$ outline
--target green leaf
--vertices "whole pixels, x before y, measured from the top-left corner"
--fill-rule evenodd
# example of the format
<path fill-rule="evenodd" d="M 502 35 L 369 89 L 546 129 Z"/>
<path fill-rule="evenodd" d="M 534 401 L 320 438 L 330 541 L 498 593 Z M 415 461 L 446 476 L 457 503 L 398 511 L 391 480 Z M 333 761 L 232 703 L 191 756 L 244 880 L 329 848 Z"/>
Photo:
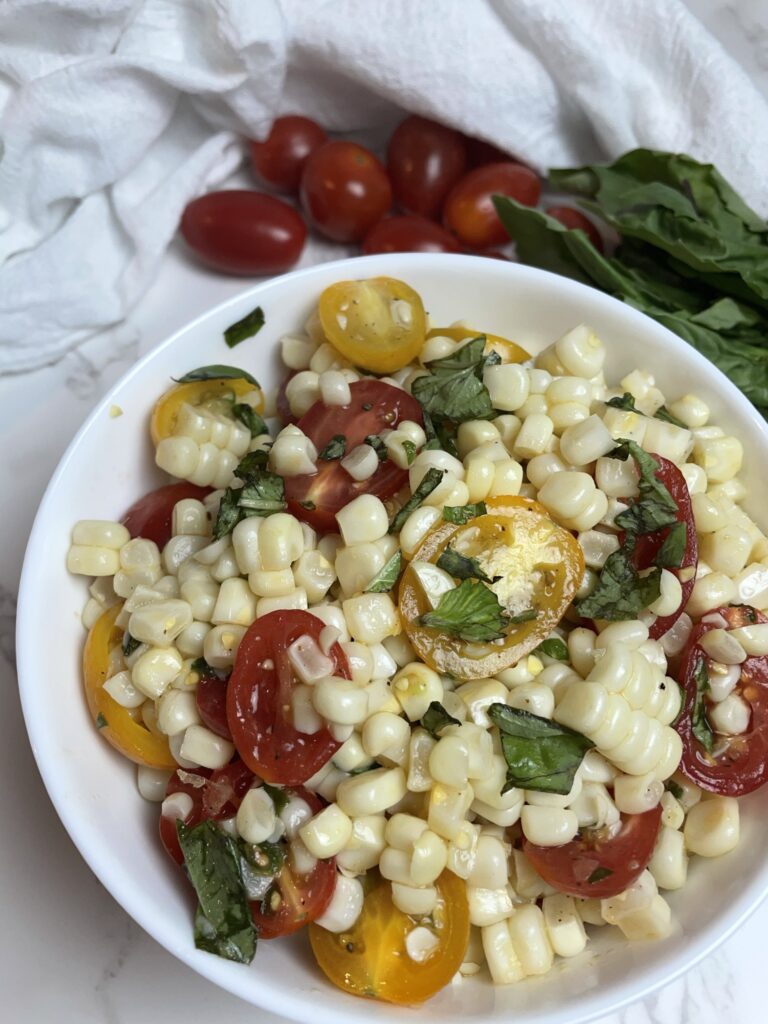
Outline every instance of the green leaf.
<path fill-rule="evenodd" d="M 95 723 L 98 730 L 100 730 L 108 726 L 108 721 L 103 713 L 99 712 L 96 719 Z"/>
<path fill-rule="evenodd" d="M 220 502 L 217 516 L 213 529 L 214 541 L 230 533 L 242 519 L 251 516 L 264 517 L 286 509 L 284 481 L 281 477 L 265 469 L 268 457 L 265 451 L 257 451 L 246 454 L 234 471 L 235 475 L 244 482 L 241 488 L 230 487 L 226 489 Z"/>
<path fill-rule="evenodd" d="M 664 421 L 683 429 L 688 429 L 685 423 L 671 413 L 665 406 L 661 406 L 654 415 L 654 418 Z"/>
<path fill-rule="evenodd" d="M 559 661 L 567 661 L 569 657 L 568 647 L 562 640 L 557 637 L 550 637 L 537 646 L 534 652 Z"/>
<path fill-rule="evenodd" d="M 286 846 L 282 843 L 271 843 L 266 841 L 259 844 L 248 843 L 240 837 L 238 841 L 238 849 L 253 872 L 258 875 L 271 876 L 278 874 L 284 862 L 286 854 Z"/>
<path fill-rule="evenodd" d="M 633 563 L 635 540 L 633 536 L 617 551 L 610 555 L 602 569 L 593 592 L 575 603 L 575 607 L 581 617 L 619 621 L 634 619 L 660 596 L 660 585 L 661 569 L 654 568 L 641 578 Z"/>
<path fill-rule="evenodd" d="M 623 410 L 635 412 L 643 415 L 640 411 L 636 409 L 634 396 L 630 393 L 626 392 L 620 397 L 613 397 L 606 402 L 606 405 L 613 408 L 618 408 Z"/>
<path fill-rule="evenodd" d="M 245 482 L 249 482 L 253 479 L 257 478 L 266 468 L 268 464 L 268 453 L 263 450 L 258 450 L 247 453 L 240 461 L 234 471 L 234 475 Z"/>
<path fill-rule="evenodd" d="M 521 624 L 526 622 L 535 620 L 538 616 L 538 611 L 534 608 L 529 608 L 509 617 L 510 624 Z"/>
<path fill-rule="evenodd" d="M 263 783 L 263 789 L 270 797 L 275 807 L 276 814 L 279 815 L 284 809 L 288 801 L 288 794 L 281 788 L 267 783 Z"/>
<path fill-rule="evenodd" d="M 441 703 L 437 701 L 432 701 L 421 720 L 421 726 L 431 734 L 435 739 L 439 738 L 439 733 L 444 729 L 452 725 L 461 725 L 460 721 L 448 713 Z"/>
<path fill-rule="evenodd" d="M 635 442 L 627 439 L 619 439 L 618 446 L 609 453 L 609 457 L 624 460 L 629 457 L 633 458 L 638 468 L 640 474 L 638 484 L 641 498 L 652 498 L 661 506 L 675 513 L 679 512 L 676 502 L 665 485 L 656 475 L 659 469 L 659 463 Z"/>
<path fill-rule="evenodd" d="M 317 506 L 315 502 L 311 500 L 307 499 L 299 502 L 301 507 L 307 510 L 315 510 Z"/>
<path fill-rule="evenodd" d="M 687 544 L 687 524 L 683 522 L 676 522 L 670 529 L 655 558 L 655 565 L 661 568 L 677 568 L 681 567 Z"/>
<path fill-rule="evenodd" d="M 243 424 L 250 432 L 252 437 L 256 437 L 268 433 L 267 427 L 264 420 L 252 407 L 245 403 L 237 403 L 233 405 L 232 411 L 234 418 Z"/>
<path fill-rule="evenodd" d="M 402 442 L 402 446 L 405 453 L 408 465 L 412 464 L 416 456 L 416 446 L 412 441 L 406 440 Z"/>
<path fill-rule="evenodd" d="M 448 356 L 425 364 L 430 374 L 415 379 L 412 386 L 412 394 L 433 419 L 447 420 L 455 424 L 474 419 L 489 419 L 495 415 L 488 391 L 482 381 L 483 371 L 489 359 L 484 353 L 486 341 L 485 336 L 479 336 L 459 348 Z"/>
<path fill-rule="evenodd" d="M 257 334 L 264 325 L 265 319 L 263 311 L 261 307 L 257 307 L 240 320 L 234 323 L 224 330 L 224 338 L 226 343 L 229 348 L 233 348 L 248 338 Z"/>
<path fill-rule="evenodd" d="M 366 589 L 364 593 L 378 593 L 389 592 L 396 584 L 402 568 L 402 553 L 398 550 L 385 564 L 372 580 Z"/>
<path fill-rule="evenodd" d="M 195 943 L 198 948 L 240 963 L 250 963 L 255 955 L 257 938 L 240 869 L 238 848 L 234 840 L 208 819 L 189 829 L 181 820 L 177 820 L 177 832 L 186 871 L 198 898 L 199 905 L 195 921 Z"/>
<path fill-rule="evenodd" d="M 590 285 L 594 283 L 588 274 L 582 270 L 568 248 L 566 237 L 571 232 L 560 222 L 536 209 L 523 205 L 508 197 L 497 195 L 492 198 L 496 212 L 515 245 L 516 255 L 520 262 L 539 267 Z"/>
<path fill-rule="evenodd" d="M 488 717 L 500 729 L 502 748 L 507 764 L 507 779 L 503 792 L 515 787 L 564 795 L 571 791 L 576 773 L 586 752 L 595 745 L 588 738 L 555 722 L 499 702 L 488 707 Z"/>
<path fill-rule="evenodd" d="M 464 556 L 457 552 L 449 546 L 442 553 L 436 563 L 438 567 L 458 579 L 477 579 L 487 583 L 493 582 L 481 568 L 476 558 Z"/>
<path fill-rule="evenodd" d="M 443 520 L 459 525 L 463 525 L 475 517 L 487 514 L 487 508 L 484 502 L 481 501 L 476 503 L 459 506 L 444 506 L 443 511 Z"/>
<path fill-rule="evenodd" d="M 445 471 L 433 467 L 429 469 L 411 496 L 393 518 L 387 531 L 391 534 L 399 532 L 410 514 L 421 505 L 425 498 L 429 496 L 442 480 Z"/>
<path fill-rule="evenodd" d="M 587 879 L 588 884 L 594 884 L 609 877 L 614 873 L 613 870 L 602 866 L 596 867 Z"/>
<path fill-rule="evenodd" d="M 340 459 L 346 454 L 346 436 L 338 434 L 332 437 L 320 452 L 318 458 L 324 461 L 330 461 Z"/>
<path fill-rule="evenodd" d="M 200 367 L 186 373 L 180 378 L 173 378 L 176 382 L 181 384 L 201 381 L 227 379 L 244 379 L 258 388 L 260 387 L 257 380 L 249 373 L 239 368 L 221 364 L 213 364 Z"/>
<path fill-rule="evenodd" d="M 363 442 L 373 448 L 377 455 L 379 462 L 385 462 L 388 458 L 388 453 L 383 439 L 378 435 L 367 435 Z M 407 444 L 411 442 L 403 442 Z"/>
<path fill-rule="evenodd" d="M 714 747 L 714 734 L 708 721 L 705 696 L 710 690 L 709 680 L 705 658 L 701 656 L 693 676 L 696 686 L 696 695 L 692 715 L 692 733 L 707 752 L 711 753 Z"/>
<path fill-rule="evenodd" d="M 684 795 L 683 789 L 678 783 L 671 779 L 668 779 L 664 785 L 666 790 L 672 794 L 677 800 L 681 800 Z"/>
<path fill-rule="evenodd" d="M 469 642 L 484 642 L 504 638 L 504 629 L 509 625 L 509 620 L 496 595 L 481 582 L 464 580 L 459 586 L 443 594 L 436 609 L 420 616 L 420 624 L 443 631 Z"/>
<path fill-rule="evenodd" d="M 123 656 L 127 658 L 141 646 L 141 642 L 132 636 L 128 630 L 126 629 L 123 635 L 121 648 L 122 647 Z"/>

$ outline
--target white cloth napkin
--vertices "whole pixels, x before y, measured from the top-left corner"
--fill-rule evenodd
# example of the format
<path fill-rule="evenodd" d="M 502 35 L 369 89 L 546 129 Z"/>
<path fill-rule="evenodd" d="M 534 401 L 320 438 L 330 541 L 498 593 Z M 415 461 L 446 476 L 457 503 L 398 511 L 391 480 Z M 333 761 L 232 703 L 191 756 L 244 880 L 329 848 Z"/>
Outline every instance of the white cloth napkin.
<path fill-rule="evenodd" d="M 406 111 L 422 113 L 499 144 L 539 169 L 613 158 L 636 145 L 681 151 L 716 164 L 737 189 L 762 212 L 768 211 L 768 108 L 743 71 L 677 0 L 195 0 L 0 0 L 0 371 L 23 371 L 54 361 L 94 332 L 121 321 L 150 284 L 187 200 L 224 181 L 242 159 L 241 136 L 263 137 L 279 113 L 304 112 L 335 132 L 388 131 Z"/>

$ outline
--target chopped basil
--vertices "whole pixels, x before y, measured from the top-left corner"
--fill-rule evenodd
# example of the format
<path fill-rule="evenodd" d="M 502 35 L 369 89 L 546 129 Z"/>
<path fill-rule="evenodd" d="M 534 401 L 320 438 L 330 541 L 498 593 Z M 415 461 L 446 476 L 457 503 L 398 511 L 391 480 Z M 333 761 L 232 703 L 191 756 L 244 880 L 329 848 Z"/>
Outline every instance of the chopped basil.
<path fill-rule="evenodd" d="M 530 608 L 509 617 L 510 624 L 521 624 L 526 622 L 535 620 L 538 616 L 538 611 L 534 608 Z"/>
<path fill-rule="evenodd" d="M 466 579 L 458 586 L 443 594 L 436 609 L 421 615 L 419 620 L 422 625 L 444 631 L 468 642 L 485 642 L 503 638 L 505 629 L 509 624 L 509 620 L 496 595 L 485 584 Z"/>
<path fill-rule="evenodd" d="M 665 783 L 665 789 L 672 794 L 673 797 L 678 800 L 682 800 L 684 793 L 683 788 L 678 783 L 671 779 L 668 779 Z"/>
<path fill-rule="evenodd" d="M 672 513 L 678 513 L 678 505 L 665 485 L 656 475 L 659 469 L 659 464 L 653 456 L 644 451 L 636 442 L 628 439 L 619 439 L 618 446 L 609 453 L 609 457 L 624 461 L 630 457 L 634 459 L 640 474 L 638 485 L 641 500 L 634 504 L 639 504 L 646 500 L 654 500 L 661 507 Z"/>
<path fill-rule="evenodd" d="M 249 373 L 239 368 L 221 364 L 213 364 L 197 368 L 184 374 L 181 378 L 172 378 L 179 384 L 211 380 L 232 379 L 230 380 L 244 379 L 258 388 L 260 387 L 257 380 Z"/>
<path fill-rule="evenodd" d="M 193 661 L 190 667 L 191 671 L 198 673 L 199 675 L 218 676 L 224 678 L 222 671 L 215 669 L 206 661 L 204 657 L 199 657 Z"/>
<path fill-rule="evenodd" d="M 390 523 L 388 530 L 389 534 L 399 532 L 410 514 L 421 505 L 425 498 L 434 491 L 443 478 L 445 471 L 433 467 L 429 469 L 411 496 L 395 515 Z"/>
<path fill-rule="evenodd" d="M 267 452 L 257 451 L 246 454 L 233 473 L 244 482 L 241 488 L 227 488 L 221 500 L 213 532 L 213 539 L 217 540 L 230 533 L 241 520 L 250 516 L 264 517 L 287 508 L 283 478 L 266 470 Z"/>
<path fill-rule="evenodd" d="M 685 423 L 671 413 L 669 411 L 665 406 L 661 406 L 655 413 L 655 418 L 669 423 L 683 429 L 689 429 Z"/>
<path fill-rule="evenodd" d="M 346 436 L 339 434 L 333 436 L 320 452 L 318 458 L 324 461 L 330 461 L 340 459 L 346 454 Z"/>
<path fill-rule="evenodd" d="M 587 880 L 588 884 L 594 884 L 609 877 L 614 873 L 612 869 L 600 866 L 595 869 L 590 875 Z"/>
<path fill-rule="evenodd" d="M 552 721 L 501 703 L 494 703 L 488 709 L 488 716 L 499 729 L 503 753 L 507 764 L 507 778 L 502 794 L 515 787 L 564 795 L 571 791 L 576 773 L 587 750 L 594 747 L 593 742 L 579 733 Z"/>
<path fill-rule="evenodd" d="M 457 579 L 477 579 L 487 583 L 493 582 L 481 568 L 476 558 L 462 555 L 449 546 L 442 553 L 436 562 L 437 566 Z"/>
<path fill-rule="evenodd" d="M 424 427 L 427 439 L 424 450 L 432 450 L 441 449 L 458 458 L 458 452 L 456 444 L 457 426 L 446 419 L 441 418 L 434 422 L 426 409 L 422 408 Z"/>
<path fill-rule="evenodd" d="M 261 307 L 258 306 L 243 318 L 226 328 L 224 332 L 224 338 L 226 343 L 229 348 L 233 348 L 248 338 L 257 334 L 264 325 L 265 319 L 263 311 Z"/>
<path fill-rule="evenodd" d="M 463 525 L 473 518 L 487 514 L 487 508 L 484 502 L 481 501 L 476 503 L 459 506 L 445 506 L 443 509 L 443 519 L 457 525 Z"/>
<path fill-rule="evenodd" d="M 461 725 L 460 721 L 449 714 L 440 702 L 436 701 L 432 701 L 421 719 L 421 726 L 435 738 L 437 739 L 441 731 L 451 725 Z"/>
<path fill-rule="evenodd" d="M 247 427 L 253 437 L 268 433 L 266 424 L 263 418 L 250 406 L 246 403 L 237 403 L 232 406 L 233 417 Z"/>
<path fill-rule="evenodd" d="M 317 506 L 314 501 L 308 499 L 303 501 L 299 502 L 300 506 L 306 510 L 315 510 Z"/>
<path fill-rule="evenodd" d="M 374 449 L 380 462 L 385 462 L 388 458 L 388 453 L 383 439 L 377 434 L 366 436 L 363 442 Z"/>
<path fill-rule="evenodd" d="M 677 522 L 672 525 L 655 558 L 655 564 L 661 568 L 677 568 L 681 566 L 687 545 L 687 524 L 683 522 Z"/>
<path fill-rule="evenodd" d="M 402 553 L 398 550 L 385 564 L 382 568 L 373 578 L 366 589 L 364 593 L 381 593 L 390 591 L 396 583 L 401 571 L 402 565 Z"/>
<path fill-rule="evenodd" d="M 705 695 L 709 692 L 710 688 L 706 659 L 702 656 L 699 660 L 693 676 L 696 686 L 696 695 L 692 715 L 692 733 L 707 752 L 711 753 L 714 747 L 714 734 L 707 717 L 706 702 Z"/>
<path fill-rule="evenodd" d="M 255 955 L 257 938 L 241 873 L 239 851 L 235 841 L 208 819 L 190 829 L 179 819 L 176 824 L 179 842 L 184 858 L 184 865 L 199 902 L 195 920 L 195 943 L 198 948 L 239 963 L 250 963 Z"/>
<path fill-rule="evenodd" d="M 242 458 L 234 470 L 234 474 L 241 480 L 246 481 L 251 477 L 266 469 L 268 462 L 268 453 L 263 450 L 257 450 L 248 453 Z"/>
<path fill-rule="evenodd" d="M 608 406 L 634 412 L 640 415 L 646 415 L 640 410 L 636 408 L 635 400 L 631 393 L 626 392 L 620 397 L 615 397 L 610 399 L 606 404 Z M 674 425 L 683 429 L 688 429 L 684 423 L 668 411 L 665 406 L 661 406 L 652 417 Z"/>
<path fill-rule="evenodd" d="M 547 657 L 560 661 L 567 661 L 569 656 L 567 645 L 559 637 L 551 637 L 539 644 L 534 653 L 538 652 Z"/>
<path fill-rule="evenodd" d="M 238 842 L 238 849 L 253 872 L 258 875 L 273 876 L 279 872 L 285 859 L 286 851 L 285 845 L 280 843 L 273 843 L 266 841 L 259 844 L 248 843 L 241 838 Z"/>
<path fill-rule="evenodd" d="M 416 446 L 411 440 L 406 440 L 402 442 L 402 447 L 405 454 L 408 465 L 412 464 L 416 456 Z"/>
<path fill-rule="evenodd" d="M 100 730 L 108 726 L 108 721 L 103 713 L 99 712 L 96 719 L 95 723 L 98 730 Z"/>
<path fill-rule="evenodd" d="M 288 801 L 288 795 L 284 789 L 267 783 L 263 783 L 263 789 L 270 797 L 275 807 L 276 814 L 279 815 L 284 809 Z"/>
<path fill-rule="evenodd" d="M 475 419 L 489 419 L 495 414 L 488 391 L 483 382 L 483 371 L 487 365 L 492 365 L 500 360 L 494 353 L 488 356 L 484 354 L 486 339 L 482 334 L 447 356 L 424 364 L 430 373 L 418 378 L 412 384 L 412 393 L 431 417 L 459 423 Z"/>
<path fill-rule="evenodd" d="M 122 652 L 125 657 L 129 657 L 133 653 L 141 646 L 141 642 L 131 635 L 129 631 L 126 629 L 123 635 L 122 644 Z"/>

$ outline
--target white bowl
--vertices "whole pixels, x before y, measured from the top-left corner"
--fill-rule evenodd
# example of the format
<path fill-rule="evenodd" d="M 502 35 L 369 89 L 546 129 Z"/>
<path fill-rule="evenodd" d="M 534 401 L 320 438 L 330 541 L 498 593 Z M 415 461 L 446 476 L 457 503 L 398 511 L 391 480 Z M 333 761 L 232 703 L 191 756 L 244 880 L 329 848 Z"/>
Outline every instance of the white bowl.
<path fill-rule="evenodd" d="M 262 1008 L 314 1024 L 435 1018 L 444 1022 L 503 1021 L 572 1024 L 593 1019 L 638 998 L 685 971 L 737 928 L 768 892 L 768 864 L 760 852 L 768 847 L 768 788 L 742 801 L 742 840 L 736 851 L 716 861 L 693 860 L 686 888 L 669 896 L 678 928 L 664 942 L 629 944 L 613 929 L 595 929 L 587 951 L 571 961 L 561 961 L 547 977 L 496 988 L 481 977 L 450 985 L 420 1010 L 406 1010 L 345 995 L 324 981 L 301 937 L 260 944 L 254 963 L 244 968 L 194 949 L 189 889 L 157 841 L 157 807 L 145 804 L 136 791 L 134 769 L 98 737 L 81 696 L 80 663 L 84 634 L 78 618 L 86 595 L 83 581 L 66 574 L 65 563 L 71 525 L 80 518 L 117 519 L 137 497 L 164 481 L 154 467 L 147 426 L 151 406 L 173 377 L 202 364 L 224 361 L 250 370 L 269 389 L 281 379 L 275 347 L 280 335 L 301 327 L 323 288 L 339 279 L 386 275 L 406 279 L 421 295 L 436 325 L 467 317 L 478 328 L 511 337 L 535 352 L 581 321 L 592 325 L 608 346 L 607 379 L 614 382 L 637 365 L 651 370 L 667 397 L 695 391 L 711 405 L 713 422 L 740 436 L 746 448 L 744 478 L 751 491 L 747 507 L 759 521 L 768 505 L 768 475 L 760 470 L 768 448 L 768 426 L 732 384 L 682 340 L 628 306 L 578 283 L 530 268 L 475 256 L 410 254 L 374 256 L 326 264 L 260 284 L 205 314 L 148 354 L 105 397 L 75 437 L 50 482 L 35 521 L 25 559 L 18 611 L 18 668 L 24 714 L 35 757 L 56 810 L 91 869 L 127 912 L 162 945 L 208 979 Z M 231 353 L 225 346 L 221 331 L 259 304 L 265 311 L 266 327 Z M 118 419 L 108 415 L 112 404 L 124 410 Z"/>

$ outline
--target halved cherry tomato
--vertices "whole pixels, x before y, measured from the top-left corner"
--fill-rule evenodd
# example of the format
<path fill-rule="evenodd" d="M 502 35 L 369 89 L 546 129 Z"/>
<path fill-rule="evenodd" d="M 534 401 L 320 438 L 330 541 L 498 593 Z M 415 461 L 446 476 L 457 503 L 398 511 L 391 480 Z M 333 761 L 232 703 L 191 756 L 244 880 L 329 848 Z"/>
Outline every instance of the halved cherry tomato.
<path fill-rule="evenodd" d="M 309 636 L 317 642 L 325 624 L 310 612 L 299 610 L 279 610 L 260 617 L 249 628 L 239 646 L 227 693 L 227 720 L 237 750 L 244 762 L 267 782 L 291 786 L 302 784 L 324 765 L 341 745 L 325 727 L 312 734 L 297 732 L 292 723 L 292 692 L 297 682 L 286 651 L 300 637 Z M 327 654 L 334 661 L 334 674 L 350 679 L 348 663 L 340 646 L 336 642 Z"/>
<path fill-rule="evenodd" d="M 167 739 L 150 732 L 139 718 L 134 718 L 130 710 L 117 703 L 102 686 L 110 674 L 110 651 L 122 641 L 123 631 L 114 624 L 123 605 L 116 605 L 103 613 L 88 633 L 83 656 L 83 674 L 85 694 L 91 717 L 103 736 L 113 747 L 130 760 L 138 764 L 165 770 L 176 767 L 176 763 L 170 752 Z"/>
<path fill-rule="evenodd" d="M 500 356 L 502 363 L 521 363 L 531 358 L 530 354 L 515 342 L 496 335 L 464 327 L 451 326 L 444 328 L 432 328 L 427 334 L 427 339 L 438 336 L 447 337 L 456 342 L 462 342 L 476 337 L 480 334 L 484 334 L 486 338 L 486 345 L 484 351 L 486 355 L 495 352 Z"/>
<path fill-rule="evenodd" d="M 300 186 L 301 203 L 309 221 L 320 232 L 335 241 L 348 242 L 360 240 L 372 226 L 386 214 L 390 207 L 392 199 L 391 185 L 382 164 L 371 151 L 353 142 L 337 140 L 325 143 L 311 154 L 304 165 Z"/>
<path fill-rule="evenodd" d="M 327 339 L 337 350 L 355 365 L 375 373 L 388 374 L 405 366 L 415 358 L 424 342 L 426 330 L 426 318 L 421 297 L 404 282 L 389 277 L 380 277 L 365 280 L 337 282 L 324 290 L 320 297 L 318 308 L 320 323 Z"/>
<path fill-rule="evenodd" d="M 149 493 L 132 505 L 123 517 L 122 521 L 133 538 L 141 537 L 155 542 L 161 550 L 172 536 L 172 519 L 174 506 L 178 501 L 189 498 L 201 500 L 213 491 L 211 487 L 199 487 L 186 481 L 181 483 L 167 485 Z"/>
<path fill-rule="evenodd" d="M 379 879 L 375 888 L 366 895 L 361 916 L 348 932 L 334 933 L 315 925 L 309 928 L 310 944 L 317 963 L 328 979 L 339 988 L 353 995 L 378 999 L 400 1005 L 422 1003 L 448 984 L 462 963 L 469 937 L 469 915 L 465 883 L 448 870 L 437 879 L 438 904 L 433 915 L 434 925 L 432 929 L 439 941 L 432 953 L 422 962 L 416 962 L 408 955 L 405 944 L 406 936 L 420 922 L 393 906 L 390 882 Z"/>
<path fill-rule="evenodd" d="M 408 215 L 386 218 L 377 223 L 366 235 L 362 245 L 363 254 L 401 252 L 461 252 L 461 248 L 456 239 L 444 228 L 432 221 L 420 216 Z"/>
<path fill-rule="evenodd" d="M 454 186 L 446 201 L 443 214 L 445 226 L 455 234 L 461 242 L 474 249 L 485 249 L 507 242 L 509 237 L 494 208 L 492 197 L 497 194 L 508 196 L 526 205 L 535 206 L 542 190 L 540 180 L 533 171 L 521 164 L 512 162 L 485 165 L 472 170 Z"/>
<path fill-rule="evenodd" d="M 404 120 L 395 130 L 390 139 L 387 150 L 387 168 L 395 199 L 404 210 L 430 218 L 439 217 L 446 196 L 455 183 L 461 178 L 467 162 L 465 141 L 459 132 L 426 118 L 413 115 Z"/>
<path fill-rule="evenodd" d="M 609 835 L 607 829 L 584 830 L 578 837 L 560 847 L 542 847 L 523 839 L 523 851 L 538 874 L 549 884 L 559 891 L 575 896 L 604 899 L 618 895 L 635 882 L 650 861 L 661 825 L 661 805 L 641 814 L 621 815 L 621 828 L 615 835 Z"/>
<path fill-rule="evenodd" d="M 326 133 L 315 121 L 299 115 L 288 115 L 276 119 L 273 123 L 268 137 L 262 142 L 253 141 L 249 145 L 252 167 L 256 176 L 264 182 L 286 192 L 297 192 L 303 168 L 310 154 L 327 141 Z"/>
<path fill-rule="evenodd" d="M 583 578 L 584 564 L 582 551 L 572 534 L 557 524 L 537 502 L 515 496 L 487 499 L 487 515 L 478 516 L 462 526 L 446 522 L 436 524 L 416 551 L 402 578 L 399 593 L 399 610 L 409 639 L 420 658 L 437 671 L 463 679 L 490 677 L 516 663 L 549 635 L 564 615 Z M 534 608 L 537 617 L 508 627 L 504 640 L 473 644 L 448 633 L 420 624 L 420 616 L 431 609 L 413 565 L 417 560 L 435 563 L 449 544 L 465 556 L 476 558 L 487 576 L 501 578 L 492 587 L 501 602 L 513 615 Z"/>
<path fill-rule="evenodd" d="M 711 755 L 693 734 L 694 714 L 697 698 L 696 674 L 702 664 L 706 665 L 707 657 L 700 645 L 701 638 L 710 630 L 718 627 L 717 616 L 722 616 L 730 629 L 768 621 L 768 617 L 761 612 L 748 606 L 722 607 L 706 616 L 710 621 L 698 623 L 694 628 L 681 662 L 677 678 L 685 692 L 683 708 L 674 726 L 683 740 L 683 753 L 680 770 L 701 788 L 722 795 L 741 796 L 754 791 L 768 782 L 768 656 L 750 656 L 740 666 L 740 679 L 734 692 L 750 704 L 751 716 L 748 732 L 731 738 L 715 734 L 715 747 Z"/>
<path fill-rule="evenodd" d="M 211 731 L 231 741 L 232 737 L 227 720 L 227 697 L 228 679 L 220 677 L 212 670 L 201 675 L 195 691 L 196 701 L 199 714 L 202 721 Z"/>
<path fill-rule="evenodd" d="M 279 874 L 264 899 L 250 903 L 253 920 L 260 938 L 271 939 L 291 934 L 319 918 L 326 910 L 334 892 L 336 881 L 336 858 L 317 860 L 311 871 L 305 874 L 298 872 L 289 846 L 288 855 Z M 301 787 L 292 789 L 292 794 L 306 801 L 314 816 L 324 807 L 323 801 L 314 794 Z"/>
<path fill-rule="evenodd" d="M 553 206 L 546 209 L 546 213 L 570 229 L 579 229 L 585 232 L 595 248 L 600 252 L 604 252 L 604 246 L 602 238 L 597 228 L 590 219 L 580 211 L 571 207 L 561 206 Z"/>
<path fill-rule="evenodd" d="M 346 436 L 348 451 L 364 441 L 366 437 L 397 426 L 400 421 L 409 420 L 422 424 L 423 416 L 420 404 L 406 392 L 381 381 L 361 380 L 350 385 L 352 400 L 348 407 L 327 406 L 320 400 L 298 422 L 299 428 L 309 437 L 320 452 L 335 434 Z M 339 460 L 327 461 L 319 460 L 317 474 L 286 477 L 285 482 L 285 496 L 291 513 L 323 533 L 337 530 L 335 514 L 359 494 L 370 493 L 384 500 L 391 497 L 407 483 L 408 471 L 400 469 L 390 460 L 383 462 L 372 477 L 364 481 L 354 481 L 341 466 Z"/>
<path fill-rule="evenodd" d="M 214 412 L 227 415 L 231 418 L 231 399 L 240 400 L 246 395 L 256 393 L 258 397 L 254 402 L 254 408 L 261 413 L 264 407 L 263 394 L 253 383 L 244 378 L 232 379 L 217 379 L 177 384 L 166 391 L 154 406 L 150 423 L 150 431 L 152 440 L 155 445 L 162 439 L 173 435 L 180 409 L 185 403 L 195 407 L 202 406 Z"/>

